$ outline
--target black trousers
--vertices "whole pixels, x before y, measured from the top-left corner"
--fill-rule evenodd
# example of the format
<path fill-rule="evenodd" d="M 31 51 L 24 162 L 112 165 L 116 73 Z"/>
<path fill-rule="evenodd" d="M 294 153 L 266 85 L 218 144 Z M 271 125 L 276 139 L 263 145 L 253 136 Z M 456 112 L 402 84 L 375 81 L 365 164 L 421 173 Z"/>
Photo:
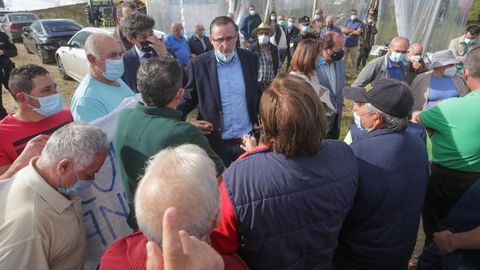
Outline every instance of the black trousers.
<path fill-rule="evenodd" d="M 360 65 L 365 66 L 369 56 L 371 49 L 371 47 L 361 46 L 359 50 L 359 55 L 357 61 L 357 69 L 358 69 Z"/>
<path fill-rule="evenodd" d="M 3 67 L 0 68 L 0 115 L 0 120 L 7 116 L 7 112 L 3 105 L 2 94 L 2 84 L 8 91 L 9 89 L 8 84 L 11 70 L 13 70 L 14 66 L 13 62 L 12 65 L 10 65 Z"/>
<path fill-rule="evenodd" d="M 422 216 L 423 222 L 423 227 L 425 234 L 425 246 L 432 242 L 433 233 L 439 231 L 438 224 L 442 220 L 447 216 L 452 208 L 463 195 L 480 177 L 480 173 L 465 172 L 451 169 L 432 163 L 431 166 L 431 174 L 428 185 L 426 194 Z"/>

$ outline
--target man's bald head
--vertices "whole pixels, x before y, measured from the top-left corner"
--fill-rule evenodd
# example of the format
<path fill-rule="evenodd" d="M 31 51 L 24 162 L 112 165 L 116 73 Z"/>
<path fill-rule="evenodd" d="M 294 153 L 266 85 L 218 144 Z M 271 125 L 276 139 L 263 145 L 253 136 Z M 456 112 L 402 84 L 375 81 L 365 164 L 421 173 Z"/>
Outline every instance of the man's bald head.
<path fill-rule="evenodd" d="M 102 33 L 94 33 L 89 36 L 85 42 L 84 48 L 87 55 L 92 55 L 101 60 L 103 54 L 107 51 L 121 51 L 117 41 L 110 35 Z"/>
<path fill-rule="evenodd" d="M 183 25 L 179 22 L 174 22 L 175 23 L 172 23 L 171 27 L 171 31 L 178 39 L 181 35 L 182 36 Z"/>

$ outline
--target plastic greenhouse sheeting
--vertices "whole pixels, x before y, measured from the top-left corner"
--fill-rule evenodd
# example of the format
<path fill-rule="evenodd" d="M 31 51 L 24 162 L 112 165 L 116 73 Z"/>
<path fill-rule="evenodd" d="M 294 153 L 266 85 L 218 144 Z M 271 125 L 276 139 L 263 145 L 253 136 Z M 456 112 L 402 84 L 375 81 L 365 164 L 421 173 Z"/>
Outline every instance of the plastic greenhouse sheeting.
<path fill-rule="evenodd" d="M 238 25 L 247 12 L 248 5 L 252 3 L 256 5 L 257 12 L 263 19 L 267 18 L 269 11 L 274 10 L 279 14 L 283 14 L 288 17 L 312 16 L 315 6 L 324 9 L 324 16 L 331 15 L 335 18 L 337 26 L 342 26 L 349 16 L 351 8 L 356 8 L 359 13 L 359 18 L 364 18 L 372 0 L 147 0 L 147 13 L 155 19 L 157 29 L 169 32 L 171 23 L 175 21 L 183 22 L 187 37 L 191 35 L 196 24 L 203 24 L 208 32 L 208 27 L 210 23 L 216 16 L 225 15 L 229 12 L 233 13 Z M 411 41 L 420 42 L 426 47 L 426 51 L 435 51 L 447 48 L 450 40 L 462 34 L 464 30 L 464 26 L 474 0 L 378 0 L 378 19 L 377 24 L 379 32 L 376 37 L 377 44 L 382 44 L 398 34 L 408 37 Z"/>

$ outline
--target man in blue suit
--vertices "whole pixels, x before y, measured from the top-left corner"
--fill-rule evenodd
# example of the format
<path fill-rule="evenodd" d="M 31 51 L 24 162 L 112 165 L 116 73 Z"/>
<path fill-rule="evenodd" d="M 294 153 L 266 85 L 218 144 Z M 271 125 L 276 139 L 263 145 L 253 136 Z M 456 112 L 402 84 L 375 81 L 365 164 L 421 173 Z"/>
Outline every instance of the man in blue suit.
<path fill-rule="evenodd" d="M 215 49 L 193 59 L 187 68 L 188 83 L 185 87 L 185 95 L 177 105 L 177 109 L 183 112 L 184 116 L 198 106 L 198 117 L 194 124 L 201 129 L 208 139 L 212 148 L 222 159 L 227 166 L 244 152 L 240 147 L 243 135 L 249 134 L 257 127 L 258 121 L 257 117 L 258 111 L 257 97 L 259 93 L 257 81 L 258 75 L 258 57 L 254 54 L 245 50 L 235 47 L 238 36 L 238 29 L 233 20 L 225 16 L 214 18 L 210 26 L 210 41 Z"/>
<path fill-rule="evenodd" d="M 155 56 L 165 56 L 169 54 L 162 39 L 157 38 L 153 33 L 153 28 L 155 24 L 154 19 L 140 12 L 136 12 L 126 17 L 122 20 L 123 28 L 123 32 L 129 42 L 131 42 L 134 46 L 124 53 L 123 58 L 125 72 L 122 77 L 122 80 L 136 93 L 138 93 L 136 75 L 141 63 L 145 62 L 149 58 Z"/>
<path fill-rule="evenodd" d="M 327 138 L 334 139 L 338 139 L 340 133 L 343 105 L 344 107 L 343 94 L 343 89 L 345 85 L 345 63 L 343 60 L 343 54 L 344 40 L 341 34 L 334 32 L 328 32 L 323 36 L 324 42 L 323 55 L 325 62 L 317 71 L 319 82 L 330 90 L 330 99 L 337 112 L 328 118 L 328 126 L 329 130 L 327 134 Z"/>

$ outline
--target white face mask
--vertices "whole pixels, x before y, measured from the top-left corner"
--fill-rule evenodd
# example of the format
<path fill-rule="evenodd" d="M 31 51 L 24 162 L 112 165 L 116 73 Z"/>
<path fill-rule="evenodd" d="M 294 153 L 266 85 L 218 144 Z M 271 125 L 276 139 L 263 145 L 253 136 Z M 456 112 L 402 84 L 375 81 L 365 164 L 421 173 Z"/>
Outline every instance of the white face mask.
<path fill-rule="evenodd" d="M 351 20 L 356 20 L 357 19 L 357 15 L 351 15 Z"/>
<path fill-rule="evenodd" d="M 321 16 L 317 14 L 314 16 L 315 21 L 316 20 L 320 20 L 321 18 Z"/>
<path fill-rule="evenodd" d="M 454 66 L 453 66 L 446 68 L 444 71 L 444 76 L 451 77 L 455 75 L 456 73 L 456 67 Z"/>
<path fill-rule="evenodd" d="M 473 39 L 464 38 L 464 42 L 467 44 L 470 44 L 475 42 L 477 40 Z"/>
<path fill-rule="evenodd" d="M 265 45 L 269 43 L 270 37 L 266 35 L 259 35 L 258 40 L 260 45 Z"/>
<path fill-rule="evenodd" d="M 255 15 L 256 13 L 256 11 L 254 10 L 250 10 L 249 13 L 251 16 Z"/>
<path fill-rule="evenodd" d="M 271 16 L 271 20 L 274 21 L 276 21 L 276 16 Z"/>

